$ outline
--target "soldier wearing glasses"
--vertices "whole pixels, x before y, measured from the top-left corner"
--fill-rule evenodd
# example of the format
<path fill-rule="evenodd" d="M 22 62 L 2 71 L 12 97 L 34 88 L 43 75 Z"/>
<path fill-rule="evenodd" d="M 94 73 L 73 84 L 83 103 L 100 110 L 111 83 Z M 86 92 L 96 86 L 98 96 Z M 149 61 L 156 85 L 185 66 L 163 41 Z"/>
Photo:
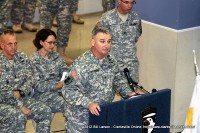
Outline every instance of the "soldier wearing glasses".
<path fill-rule="evenodd" d="M 25 133 L 26 119 L 33 119 L 37 123 L 37 127 L 36 132 L 39 133 L 49 133 L 50 131 L 51 115 L 51 111 L 49 107 L 42 103 L 31 98 L 30 95 L 31 89 L 35 82 L 33 75 L 34 76 L 32 63 L 24 53 L 17 51 L 17 40 L 14 31 L 10 30 L 5 30 L 0 37 L 0 45 L 2 49 L 2 52 L 0 52 L 0 132 L 11 133 Z"/>
<path fill-rule="evenodd" d="M 36 85 L 34 87 L 35 92 L 34 97 L 47 105 L 51 108 L 52 112 L 60 112 L 64 113 L 65 102 L 62 96 L 60 95 L 59 91 L 63 88 L 64 82 L 61 82 L 62 73 L 66 70 L 67 73 L 68 68 L 65 62 L 62 58 L 58 53 L 54 51 L 56 36 L 55 32 L 49 29 L 42 29 L 37 32 L 37 33 L 33 42 L 37 50 L 31 55 L 31 59 L 34 65 L 35 71 L 35 77 L 37 81 Z"/>
<path fill-rule="evenodd" d="M 130 74 L 134 81 L 137 82 L 139 81 L 139 69 L 138 71 L 139 64 L 138 59 L 136 54 L 137 51 L 136 44 L 142 32 L 141 21 L 141 20 L 136 12 L 132 11 L 133 6 L 136 4 L 135 0 L 118 0 L 118 6 L 112 10 L 109 11 L 103 14 L 96 25 L 96 27 L 100 27 L 102 26 L 108 28 L 108 29 L 112 35 L 112 45 L 111 54 L 115 57 L 119 64 L 122 73 L 123 75 L 123 72 L 124 68 L 128 68 L 130 72 Z"/>

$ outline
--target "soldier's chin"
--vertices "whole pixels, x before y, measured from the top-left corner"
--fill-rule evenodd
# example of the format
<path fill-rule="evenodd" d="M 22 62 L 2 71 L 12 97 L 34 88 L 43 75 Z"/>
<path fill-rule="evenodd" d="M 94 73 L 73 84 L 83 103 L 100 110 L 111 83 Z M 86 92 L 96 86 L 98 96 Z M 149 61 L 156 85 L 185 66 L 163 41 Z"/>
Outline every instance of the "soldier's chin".
<path fill-rule="evenodd" d="M 128 8 L 127 13 L 129 13 L 133 10 L 129 9 Z"/>
<path fill-rule="evenodd" d="M 104 55 L 107 55 L 109 53 L 107 52 L 103 52 Z"/>
<path fill-rule="evenodd" d="M 53 52 L 54 50 L 55 49 L 50 49 L 49 52 Z"/>
<path fill-rule="evenodd" d="M 109 50 L 104 50 L 103 52 L 106 54 L 108 54 Z"/>
<path fill-rule="evenodd" d="M 12 51 L 11 54 L 14 55 L 16 54 L 16 51 Z"/>

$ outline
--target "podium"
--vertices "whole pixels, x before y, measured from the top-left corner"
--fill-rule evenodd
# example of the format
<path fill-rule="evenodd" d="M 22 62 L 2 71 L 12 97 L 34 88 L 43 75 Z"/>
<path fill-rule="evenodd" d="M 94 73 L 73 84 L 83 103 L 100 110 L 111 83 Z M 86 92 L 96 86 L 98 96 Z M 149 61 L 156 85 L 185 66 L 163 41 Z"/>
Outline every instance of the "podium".
<path fill-rule="evenodd" d="M 123 100 L 122 100 L 101 106 L 101 109 L 100 116 L 96 116 L 92 114 L 89 114 L 89 122 L 88 129 L 89 133 L 169 133 L 170 131 L 170 116 L 171 94 L 171 90 L 169 89 L 164 89 L 159 91 L 148 94 L 141 95 L 136 97 Z"/>

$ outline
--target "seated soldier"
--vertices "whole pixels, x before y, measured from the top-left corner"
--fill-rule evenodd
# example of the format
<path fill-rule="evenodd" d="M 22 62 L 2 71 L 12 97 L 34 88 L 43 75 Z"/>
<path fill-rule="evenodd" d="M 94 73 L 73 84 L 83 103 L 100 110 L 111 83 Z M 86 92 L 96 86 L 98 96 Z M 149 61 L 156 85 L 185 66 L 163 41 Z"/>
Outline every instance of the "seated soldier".
<path fill-rule="evenodd" d="M 5 105 L 1 107 L 0 117 L 4 117 L 6 111 L 7 113 L 6 118 L 0 119 L 0 123 L 2 123 L 1 119 L 2 120 L 8 120 L 9 125 L 11 126 L 10 129 L 11 131 L 15 127 L 16 131 L 10 133 L 15 133 L 18 131 L 25 132 L 26 119 L 32 119 L 36 122 L 37 126 L 36 133 L 50 133 L 51 113 L 51 109 L 47 106 L 41 102 L 35 100 L 29 96 L 31 89 L 35 82 L 34 79 L 33 66 L 31 62 L 25 54 L 21 52 L 17 51 L 17 39 L 14 31 L 10 30 L 5 30 L 0 37 L 0 43 L 2 50 L 0 53 L 0 104 Z M 9 131 L 9 129 L 1 129 L 4 131 Z M 15 124 L 21 121 L 22 122 L 18 125 Z M 8 127 L 1 127 L 4 128 L 10 128 Z M 18 127 L 22 127 L 21 129 Z"/>

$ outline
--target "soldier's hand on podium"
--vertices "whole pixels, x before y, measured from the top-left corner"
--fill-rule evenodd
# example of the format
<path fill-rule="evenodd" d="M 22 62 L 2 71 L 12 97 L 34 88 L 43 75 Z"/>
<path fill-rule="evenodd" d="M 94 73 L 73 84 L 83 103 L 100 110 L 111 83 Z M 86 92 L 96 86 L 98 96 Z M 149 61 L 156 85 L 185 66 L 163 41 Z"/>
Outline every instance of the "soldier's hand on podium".
<path fill-rule="evenodd" d="M 139 95 L 145 94 L 149 93 L 145 90 L 139 88 L 134 91 Z"/>
<path fill-rule="evenodd" d="M 89 111 L 94 115 L 99 116 L 100 115 L 99 112 L 101 111 L 100 106 L 96 103 L 94 102 L 90 104 L 89 107 Z"/>
<path fill-rule="evenodd" d="M 130 97 L 138 95 L 134 92 L 132 92 L 127 95 Z"/>

